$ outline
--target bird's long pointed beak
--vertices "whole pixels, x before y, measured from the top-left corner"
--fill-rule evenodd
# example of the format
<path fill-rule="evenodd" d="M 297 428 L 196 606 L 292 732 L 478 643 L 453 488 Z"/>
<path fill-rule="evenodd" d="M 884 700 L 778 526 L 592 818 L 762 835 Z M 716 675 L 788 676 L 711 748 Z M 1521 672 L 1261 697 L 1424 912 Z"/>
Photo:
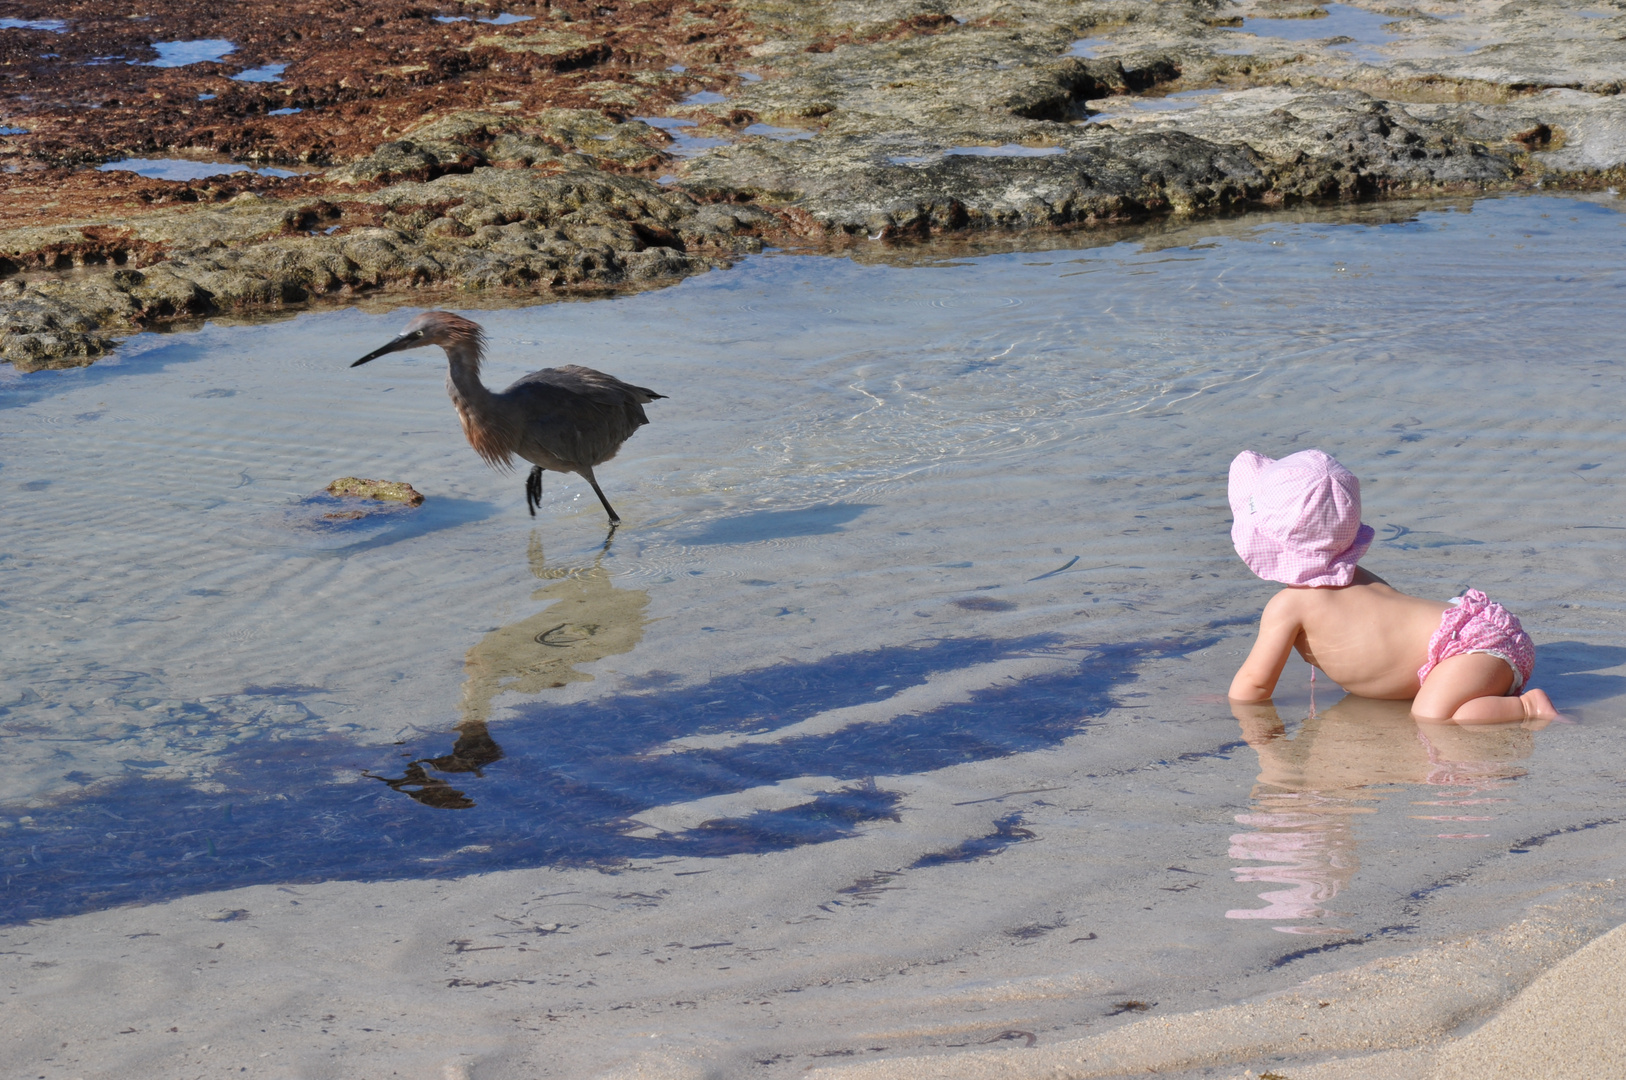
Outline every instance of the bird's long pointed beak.
<path fill-rule="evenodd" d="M 404 334 L 394 339 L 390 342 L 355 361 L 349 366 L 353 368 L 363 365 L 380 356 L 407 348 L 416 343 L 416 339 Z"/>

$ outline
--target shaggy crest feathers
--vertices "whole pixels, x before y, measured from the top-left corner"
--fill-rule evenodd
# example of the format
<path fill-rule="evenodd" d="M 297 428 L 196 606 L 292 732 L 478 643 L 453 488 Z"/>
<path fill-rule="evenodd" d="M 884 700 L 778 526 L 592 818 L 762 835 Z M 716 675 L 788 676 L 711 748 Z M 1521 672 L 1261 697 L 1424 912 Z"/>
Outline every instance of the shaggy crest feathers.
<path fill-rule="evenodd" d="M 476 350 L 483 350 L 484 338 L 483 328 L 479 324 L 451 313 L 435 313 L 438 325 L 448 338 L 448 344 L 472 344 Z"/>
<path fill-rule="evenodd" d="M 477 371 L 483 359 L 484 339 L 483 329 L 479 324 L 449 312 L 436 311 L 423 314 L 409 324 L 408 330 L 417 329 L 434 338 L 436 343 L 446 348 L 461 351 Z"/>

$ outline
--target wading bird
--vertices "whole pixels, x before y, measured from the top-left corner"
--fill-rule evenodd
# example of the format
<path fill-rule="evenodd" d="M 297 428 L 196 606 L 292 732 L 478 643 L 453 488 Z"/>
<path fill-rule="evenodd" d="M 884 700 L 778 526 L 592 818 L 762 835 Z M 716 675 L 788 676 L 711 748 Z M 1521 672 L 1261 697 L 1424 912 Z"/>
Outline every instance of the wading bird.
<path fill-rule="evenodd" d="M 525 375 L 502 392 L 491 392 L 480 379 L 484 333 L 478 324 L 446 311 L 429 311 L 414 318 L 397 338 L 351 364 L 354 368 L 389 353 L 431 345 L 441 345 L 449 361 L 447 388 L 470 445 L 488 464 L 499 469 L 511 468 L 514 454 L 534 464 L 525 486 L 528 507 L 533 518 L 541 501 L 543 471 L 575 472 L 589 482 L 607 512 L 613 529 L 621 521 L 596 481 L 592 468 L 614 457 L 625 440 L 648 421 L 642 405 L 666 396 L 628 383 L 596 370 L 576 365 L 547 368 Z"/>

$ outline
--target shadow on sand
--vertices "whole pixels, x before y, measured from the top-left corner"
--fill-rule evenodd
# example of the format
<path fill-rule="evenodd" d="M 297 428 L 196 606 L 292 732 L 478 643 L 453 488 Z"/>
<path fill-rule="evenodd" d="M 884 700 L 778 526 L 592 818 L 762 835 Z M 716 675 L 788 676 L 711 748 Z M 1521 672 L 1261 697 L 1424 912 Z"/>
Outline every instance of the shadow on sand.
<path fill-rule="evenodd" d="M 36 827 L 0 832 L 0 869 L 7 899 L 0 921 L 13 922 L 260 883 L 423 878 L 541 865 L 596 864 L 608 870 L 628 860 L 773 851 L 846 837 L 864 823 L 897 818 L 900 796 L 877 785 L 872 777 L 922 772 L 1056 746 L 1103 715 L 1145 662 L 1206 647 L 1217 637 L 1081 646 L 1054 635 L 926 640 L 725 674 L 695 684 L 659 675 L 618 693 L 570 705 L 549 703 L 546 690 L 584 676 L 575 665 L 632 648 L 642 635 L 646 596 L 614 587 L 599 566 L 551 572 L 532 557 L 548 608 L 489 635 L 468 653 L 462 721 L 455 733 L 419 746 L 357 745 L 340 737 L 251 739 L 215 759 L 212 779 L 228 790 L 207 796 L 182 781 L 133 777 L 91 784 L 77 799 L 33 811 Z M 826 711 L 886 699 L 935 675 L 993 661 L 1042 654 L 1069 659 L 1059 671 L 985 687 L 960 700 L 828 733 L 704 748 L 672 748 L 672 741 L 703 734 L 772 732 Z M 808 776 L 836 777 L 836 783 L 798 806 L 709 821 L 683 832 L 636 836 L 640 811 Z M 494 735 L 488 720 L 493 696 L 521 695 Z"/>

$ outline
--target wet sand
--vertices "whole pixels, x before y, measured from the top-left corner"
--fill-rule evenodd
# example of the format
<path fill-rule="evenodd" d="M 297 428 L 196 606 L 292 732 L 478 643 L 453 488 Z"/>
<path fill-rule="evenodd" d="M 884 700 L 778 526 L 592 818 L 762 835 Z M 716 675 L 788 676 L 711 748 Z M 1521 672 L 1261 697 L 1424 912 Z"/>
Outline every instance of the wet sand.
<path fill-rule="evenodd" d="M 1093 995 L 1102 981 L 1071 960 L 943 988 L 923 999 L 909 977 L 888 990 L 884 939 L 827 940 L 768 975 L 750 969 L 796 935 L 756 933 L 781 901 L 755 884 L 779 873 L 773 865 L 709 867 L 687 862 L 594 882 L 595 872 L 523 871 L 451 882 L 261 887 L 5 930 L 7 1062 L 12 1074 L 73 1077 L 188 1076 L 483 1078 L 549 1076 L 690 1079 L 758 1074 L 788 1053 L 798 1059 L 797 1074 L 832 1079 L 1106 1077 L 1139 1075 L 1256 1077 L 1273 1073 L 1295 1079 L 1616 1076 L 1624 1055 L 1620 999 L 1626 928 L 1599 933 L 1622 909 L 1617 883 L 1602 880 L 1551 892 L 1512 925 L 1325 974 L 1223 1007 L 1134 1018 L 1086 1039 L 1042 1040 L 1032 1031 L 1035 1008 Z M 927 1058 L 872 1052 L 863 1064 L 839 1064 L 851 1045 L 885 1046 L 924 1037 L 941 1043 Z M 588 934 L 579 911 L 620 911 L 613 929 Z M 754 1016 L 734 1030 L 716 1024 L 719 1009 Z M 785 867 L 805 887 L 818 887 L 803 867 Z M 598 1021 L 582 1016 L 583 999 L 597 999 Z M 833 853 L 830 861 L 857 869 L 849 853 Z"/>

